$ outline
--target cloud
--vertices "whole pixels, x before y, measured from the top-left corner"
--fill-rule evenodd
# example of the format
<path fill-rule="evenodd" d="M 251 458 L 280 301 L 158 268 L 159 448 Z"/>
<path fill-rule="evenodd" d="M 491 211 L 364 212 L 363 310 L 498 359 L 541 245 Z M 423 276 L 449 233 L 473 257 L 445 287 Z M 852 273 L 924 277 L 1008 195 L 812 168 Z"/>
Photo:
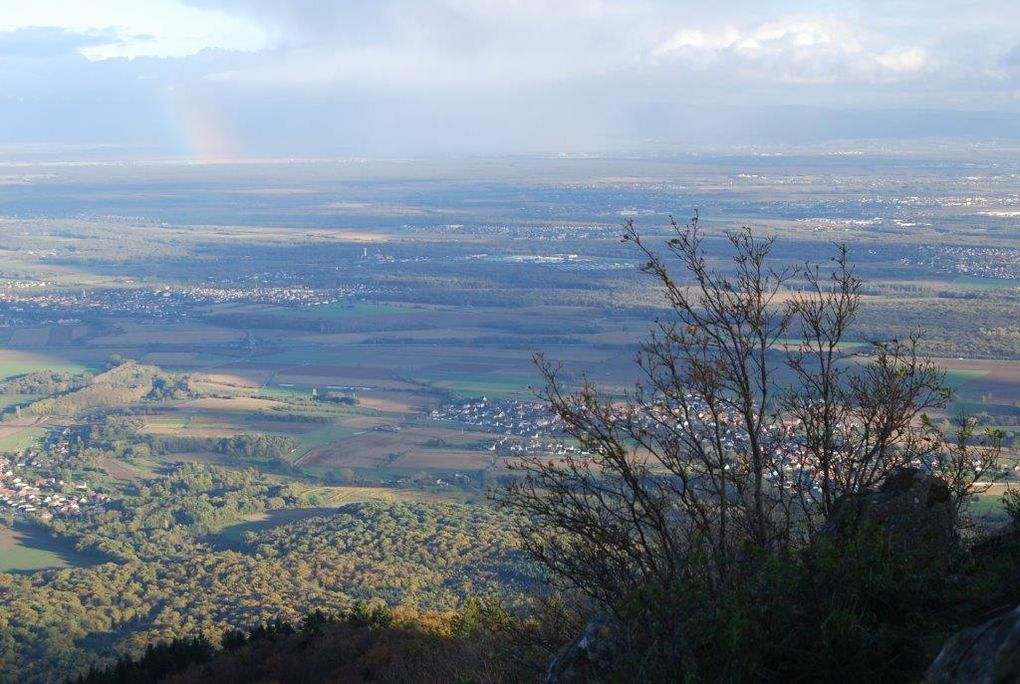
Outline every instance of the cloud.
<path fill-rule="evenodd" d="M 258 84 L 285 83 L 371 85 L 396 88 L 499 87 L 586 77 L 625 69 L 641 58 L 642 48 L 655 32 L 652 14 L 644 3 L 601 0 L 562 0 L 552 3 L 536 0 L 501 2 L 494 0 L 381 0 L 376 3 L 354 3 L 286 1 L 277 3 L 254 0 L 189 0 L 194 6 L 240 12 L 254 20 L 273 25 L 276 30 L 272 58 L 247 70 L 232 70 L 217 77 Z"/>
<path fill-rule="evenodd" d="M 650 148 L 675 142 L 820 139 L 827 135 L 913 135 L 913 131 L 951 131 L 984 119 L 917 114 L 934 110 L 1020 111 L 1020 4 L 999 0 L 971 7 L 962 0 L 829 3 L 806 0 L 724 0 L 699 4 L 658 0 L 133 0 L 38 0 L 5 7 L 0 36 L 0 142 L 123 143 L 179 155 L 183 127 L 199 125 L 235 141 L 239 155 L 308 155 Z M 903 116 L 864 116 L 861 110 L 904 111 Z"/>
<path fill-rule="evenodd" d="M 5 2 L 0 19 L 0 31 L 28 36 L 24 31 L 63 31 L 68 40 L 75 35 L 84 37 L 77 51 L 93 60 L 150 56 L 183 58 L 211 48 L 253 51 L 268 46 L 266 31 L 243 16 L 220 11 L 192 7 L 175 0 L 43 0 Z M 52 41 L 53 35 L 38 34 L 44 44 Z"/>
<path fill-rule="evenodd" d="M 84 48 L 112 43 L 119 40 L 116 32 L 109 30 L 99 30 L 82 33 L 58 27 L 30 27 L 17 30 L 0 31 L 0 56 L 8 58 L 15 57 L 42 58 L 79 53 Z"/>
<path fill-rule="evenodd" d="M 244 15 L 268 27 L 277 35 L 291 31 L 316 35 L 330 35 L 343 26 L 360 26 L 364 30 L 366 21 L 381 14 L 380 10 L 387 4 L 387 0 L 366 3 L 358 2 L 334 2 L 330 0 L 184 0 L 184 4 L 204 10 Z"/>
<path fill-rule="evenodd" d="M 682 28 L 651 50 L 653 58 L 681 63 L 697 68 L 742 75 L 747 78 L 793 83 L 833 83 L 841 81 L 889 81 L 918 76 L 930 65 L 926 50 L 913 44 L 888 48 L 886 37 L 836 17 L 816 15 L 791 15 L 742 29 L 729 25 L 705 29 Z"/>
<path fill-rule="evenodd" d="M 899 47 L 876 54 L 874 60 L 891 74 L 911 75 L 921 72 L 928 64 L 928 57 L 923 49 L 916 47 Z"/>
<path fill-rule="evenodd" d="M 928 76 L 943 65 L 934 58 L 932 29 L 910 32 L 870 20 L 874 13 L 856 15 L 809 12 L 777 15 L 766 1 L 754 7 L 726 1 L 713 10 L 651 0 L 513 0 L 381 0 L 363 3 L 323 0 L 188 0 L 189 5 L 203 10 L 238 14 L 261 25 L 273 40 L 265 58 L 209 76 L 216 79 L 260 86 L 301 84 L 310 87 L 351 86 L 401 89 L 502 88 L 671 70 L 678 79 L 692 81 L 684 72 L 700 71 L 709 83 L 795 85 L 899 82 Z"/>

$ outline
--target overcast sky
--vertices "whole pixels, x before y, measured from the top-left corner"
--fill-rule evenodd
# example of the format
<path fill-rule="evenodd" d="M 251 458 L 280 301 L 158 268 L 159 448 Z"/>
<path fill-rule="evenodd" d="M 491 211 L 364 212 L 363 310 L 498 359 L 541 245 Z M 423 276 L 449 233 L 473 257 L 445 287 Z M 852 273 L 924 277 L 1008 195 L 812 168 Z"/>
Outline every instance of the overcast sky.
<path fill-rule="evenodd" d="M 796 144 L 848 138 L 1020 138 L 1020 3 L 1015 0 L 826 2 L 603 0 L 0 0 L 0 156 L 28 148 L 75 156 L 104 145 L 113 156 L 218 159 L 283 156 L 406 155 L 657 150 L 709 144 Z"/>

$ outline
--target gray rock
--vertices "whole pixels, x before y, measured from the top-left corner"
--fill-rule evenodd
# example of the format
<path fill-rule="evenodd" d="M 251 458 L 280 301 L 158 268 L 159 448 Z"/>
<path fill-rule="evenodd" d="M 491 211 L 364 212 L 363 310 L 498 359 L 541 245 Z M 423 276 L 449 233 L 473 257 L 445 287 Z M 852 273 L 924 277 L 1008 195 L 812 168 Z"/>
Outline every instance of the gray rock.
<path fill-rule="evenodd" d="M 894 544 L 906 548 L 917 548 L 923 545 L 934 551 L 951 551 L 958 543 L 958 521 L 950 490 L 945 481 L 915 468 L 902 468 L 887 477 L 878 490 L 865 492 L 838 500 L 826 529 L 831 534 L 842 535 L 865 523 L 870 523 L 888 532 Z"/>
<path fill-rule="evenodd" d="M 930 684 L 1012 684 L 1020 682 L 1020 607 L 1012 612 L 989 621 L 979 626 L 962 630 L 951 638 L 928 670 L 926 681 Z"/>
<path fill-rule="evenodd" d="M 580 636 L 562 649 L 549 665 L 545 681 L 549 684 L 583 684 L 596 681 L 600 675 L 612 671 L 615 657 L 621 652 L 625 635 L 621 624 L 611 617 L 603 615 L 592 619 L 585 627 Z"/>

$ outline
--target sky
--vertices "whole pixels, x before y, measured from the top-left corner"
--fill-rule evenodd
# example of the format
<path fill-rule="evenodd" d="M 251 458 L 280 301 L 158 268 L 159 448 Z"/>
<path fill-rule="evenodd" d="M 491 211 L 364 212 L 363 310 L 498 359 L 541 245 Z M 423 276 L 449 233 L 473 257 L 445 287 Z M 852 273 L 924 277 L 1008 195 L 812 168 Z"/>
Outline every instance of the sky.
<path fill-rule="evenodd" d="M 0 156 L 41 155 L 208 160 L 308 157 L 655 152 L 712 146 L 826 145 L 845 140 L 1020 139 L 1020 3 L 1015 1 L 863 0 L 857 2 L 737 0 L 257 0 L 0 0 Z"/>

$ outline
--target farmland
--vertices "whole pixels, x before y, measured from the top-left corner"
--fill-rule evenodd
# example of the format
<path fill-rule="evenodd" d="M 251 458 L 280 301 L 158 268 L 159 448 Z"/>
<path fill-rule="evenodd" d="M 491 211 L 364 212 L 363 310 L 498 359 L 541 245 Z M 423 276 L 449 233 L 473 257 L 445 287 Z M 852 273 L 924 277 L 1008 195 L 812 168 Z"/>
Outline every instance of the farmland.
<path fill-rule="evenodd" d="M 617 241 L 621 221 L 634 217 L 649 237 L 662 235 L 667 213 L 701 210 L 712 250 L 722 231 L 744 223 L 777 235 L 780 258 L 792 263 L 824 254 L 833 240 L 846 240 L 866 285 L 859 337 L 844 346 L 860 350 L 863 340 L 907 335 L 912 327 L 926 328 L 926 349 L 944 365 L 957 395 L 950 412 L 968 409 L 1007 429 L 1020 423 L 1020 305 L 1010 205 L 1019 191 L 1000 174 L 1010 162 L 991 153 L 947 170 L 920 157 L 832 161 L 814 157 L 583 161 L 394 165 L 383 162 L 339 167 L 310 163 L 287 166 L 301 192 L 278 192 L 280 167 L 245 166 L 153 170 L 153 193 L 120 194 L 121 172 L 103 167 L 62 168 L 35 187 L 32 196 L 52 209 L 30 219 L 18 214 L 29 207 L 8 193 L 11 211 L 0 247 L 0 306 L 8 326 L 0 329 L 0 377 L 41 370 L 101 372 L 114 357 L 189 375 L 195 397 L 146 408 L 138 434 L 220 439 L 258 431 L 296 440 L 287 460 L 302 475 L 319 479 L 346 467 L 375 483 L 408 472 L 496 468 L 480 436 L 421 420 L 436 404 L 473 397 L 528 399 L 539 380 L 531 354 L 544 351 L 575 382 L 585 373 L 610 391 L 622 391 L 638 376 L 630 360 L 663 302 L 649 281 L 636 272 L 636 257 Z M 212 182 L 218 199 L 186 209 L 163 198 L 157 188 L 172 179 L 179 187 Z M 21 449 L 46 435 L 43 427 L 12 424 L 0 434 L 0 445 Z M 973 196 L 975 162 L 988 174 L 979 199 Z M 0 397 L 8 409 L 40 397 Z M 316 400 L 330 394 L 350 398 L 347 406 Z M 88 211 L 79 202 L 81 186 L 92 192 Z M 235 200 L 253 197 L 260 201 L 242 212 Z"/>
<path fill-rule="evenodd" d="M 101 643 L 103 657 L 191 627 L 215 630 L 320 606 L 341 607 L 366 596 L 447 608 L 501 577 L 528 578 L 511 546 L 510 523 L 488 505 L 488 491 L 515 476 L 506 466 L 515 455 L 561 456 L 581 449 L 553 426 L 532 391 L 541 381 L 533 355 L 544 354 L 571 388 L 588 378 L 613 397 L 629 389 L 640 374 L 633 359 L 655 319 L 668 313 L 662 291 L 639 271 L 641 258 L 619 239 L 622 221 L 633 218 L 650 241 L 667 238 L 667 216 L 700 210 L 711 261 L 724 266 L 725 232 L 743 225 L 777 236 L 776 255 L 782 267 L 828 258 L 834 241 L 846 241 L 864 284 L 858 326 L 839 348 L 868 364 L 869 343 L 925 330 L 921 351 L 945 368 L 954 401 L 931 418 L 940 424 L 962 411 L 1003 434 L 1010 459 L 1020 450 L 1020 303 L 1017 218 L 998 214 L 1020 206 L 1020 166 L 990 152 L 986 158 L 930 161 L 922 156 L 831 159 L 811 155 L 783 158 L 590 159 L 331 164 L 55 167 L 19 189 L 0 185 L 0 430 L 0 449 L 25 495 L 0 523 L 0 572 L 64 568 L 61 575 L 32 574 L 7 594 L 32 649 L 43 632 L 56 660 L 73 651 L 77 668 L 95 657 L 34 621 L 35 594 L 43 590 L 80 606 L 89 592 L 104 612 L 84 615 L 79 644 Z M 99 587 L 139 587 L 166 598 L 166 607 L 155 612 L 141 596 L 106 595 Z M 973 511 L 984 525 L 1002 519 L 997 491 L 979 497 Z M 466 559 L 427 589 L 422 579 L 453 558 Z M 424 543 L 416 525 L 431 529 Z"/>

